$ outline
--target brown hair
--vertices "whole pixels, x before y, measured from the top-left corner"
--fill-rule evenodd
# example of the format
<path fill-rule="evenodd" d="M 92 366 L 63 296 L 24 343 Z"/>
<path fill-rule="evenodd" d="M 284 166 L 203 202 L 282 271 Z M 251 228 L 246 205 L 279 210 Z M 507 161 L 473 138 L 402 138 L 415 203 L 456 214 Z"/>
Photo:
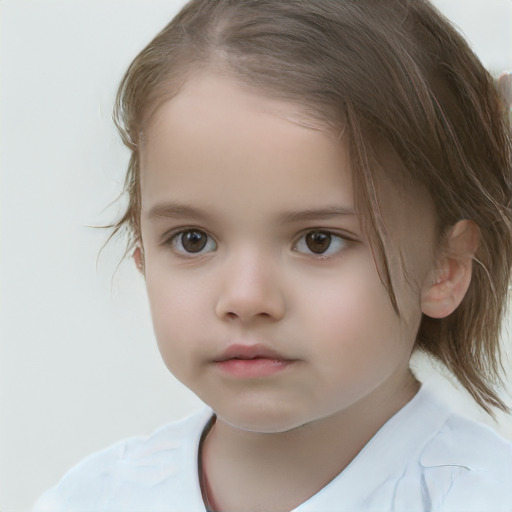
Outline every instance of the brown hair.
<path fill-rule="evenodd" d="M 293 101 L 334 129 L 342 129 L 349 143 L 357 205 L 370 235 L 383 280 L 398 315 L 399 309 L 393 286 L 390 258 L 400 250 L 389 246 L 386 228 L 378 203 L 377 179 L 383 172 L 375 142 L 384 141 L 404 164 L 400 181 L 419 184 L 427 189 L 435 203 L 440 237 L 460 219 L 472 219 L 480 228 L 481 238 L 470 287 L 458 310 L 443 319 L 423 318 L 415 346 L 443 362 L 488 413 L 492 407 L 507 409 L 495 390 L 501 381 L 500 328 L 505 309 L 512 260 L 511 181 L 511 145 L 509 125 L 491 78 L 466 43 L 446 19 L 426 0 L 191 0 L 134 60 L 120 84 L 114 115 L 115 121 L 131 155 L 125 186 L 130 201 L 124 216 L 114 226 L 114 234 L 125 229 L 129 235 L 128 250 L 140 239 L 140 214 L 139 153 L 145 127 L 161 103 L 175 95 L 193 72 L 206 66 L 223 70 L 266 95 Z"/>

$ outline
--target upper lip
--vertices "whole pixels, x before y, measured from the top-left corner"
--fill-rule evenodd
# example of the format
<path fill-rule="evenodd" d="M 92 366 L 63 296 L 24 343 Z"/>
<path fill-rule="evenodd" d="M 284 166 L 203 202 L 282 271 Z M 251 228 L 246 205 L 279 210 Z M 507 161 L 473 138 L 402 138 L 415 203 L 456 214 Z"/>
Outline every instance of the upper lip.
<path fill-rule="evenodd" d="M 214 360 L 216 362 L 226 361 L 232 359 L 242 359 L 247 360 L 260 358 L 282 360 L 290 360 L 278 352 L 262 344 L 233 344 L 228 347 L 219 357 Z"/>

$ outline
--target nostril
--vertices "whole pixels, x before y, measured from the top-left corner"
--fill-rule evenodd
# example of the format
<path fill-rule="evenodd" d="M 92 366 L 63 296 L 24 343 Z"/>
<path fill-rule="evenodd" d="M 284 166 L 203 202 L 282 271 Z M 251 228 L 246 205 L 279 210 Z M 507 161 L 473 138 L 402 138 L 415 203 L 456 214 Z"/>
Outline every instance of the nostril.
<path fill-rule="evenodd" d="M 244 320 L 245 316 L 244 314 L 240 314 L 233 312 L 230 311 L 225 314 L 225 317 L 231 320 Z M 261 312 L 254 315 L 253 314 L 247 315 L 248 318 L 261 317 L 266 318 L 270 318 L 272 315 L 266 312 Z"/>
<path fill-rule="evenodd" d="M 215 301 L 214 307 L 216 316 L 226 321 L 248 322 L 252 319 L 267 320 L 277 320 L 282 318 L 285 310 L 284 299 L 277 284 L 269 284 L 270 279 L 268 276 L 264 279 L 255 277 L 251 279 L 231 279 L 219 295 Z"/>

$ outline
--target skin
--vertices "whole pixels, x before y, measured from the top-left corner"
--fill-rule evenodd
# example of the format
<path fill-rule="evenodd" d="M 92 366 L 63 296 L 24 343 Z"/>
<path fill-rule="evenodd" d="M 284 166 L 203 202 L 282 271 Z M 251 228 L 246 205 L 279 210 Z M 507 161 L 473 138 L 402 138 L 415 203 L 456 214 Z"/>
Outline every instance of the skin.
<path fill-rule="evenodd" d="M 141 244 L 134 256 L 145 277 L 156 336 L 161 354 L 170 371 L 214 410 L 218 418 L 205 442 L 202 457 L 210 501 L 217 511 L 288 511 L 308 499 L 343 470 L 385 422 L 413 397 L 419 387 L 408 367 L 423 309 L 439 280 L 435 269 L 447 267 L 435 260 L 435 220 L 430 200 L 421 190 L 401 198 L 400 209 L 389 185 L 382 188 L 386 216 L 393 229 L 393 242 L 401 244 L 412 280 L 397 279 L 402 318 L 397 317 L 378 275 L 371 248 L 354 211 L 350 164 L 344 142 L 305 121 L 298 106 L 260 96 L 230 78 L 209 72 L 191 79 L 175 97 L 162 106 L 146 131 L 141 170 Z M 227 373 L 217 362 L 233 344 L 252 346 L 258 344 L 276 352 L 286 361 L 282 369 L 269 375 L 246 378 Z M 313 253 L 305 241 L 308 232 L 331 233 L 331 243 L 324 254 Z M 187 253 L 181 234 L 192 229 L 204 234 L 206 245 L 199 253 Z"/>

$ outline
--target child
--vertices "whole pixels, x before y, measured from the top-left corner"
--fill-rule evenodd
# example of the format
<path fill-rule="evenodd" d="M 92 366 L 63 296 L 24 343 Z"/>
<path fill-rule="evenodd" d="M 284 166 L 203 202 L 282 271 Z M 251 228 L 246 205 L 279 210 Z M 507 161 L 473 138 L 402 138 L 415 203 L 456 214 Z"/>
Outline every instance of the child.
<path fill-rule="evenodd" d="M 422 387 L 408 367 L 411 354 L 419 349 L 444 363 L 485 410 L 508 409 L 498 393 L 500 363 L 499 331 L 505 308 L 512 259 L 510 134 L 505 111 L 488 74 L 460 36 L 426 0 L 192 0 L 132 63 L 121 84 L 114 116 L 131 155 L 126 184 L 130 205 L 114 231 L 128 230 L 135 263 L 145 277 L 158 346 L 168 369 L 210 407 L 200 413 L 163 428 L 148 438 L 124 441 L 83 461 L 39 501 L 36 511 L 216 511 L 221 512 L 348 511 L 512 511 L 512 446 L 487 428 L 455 416 Z"/>

